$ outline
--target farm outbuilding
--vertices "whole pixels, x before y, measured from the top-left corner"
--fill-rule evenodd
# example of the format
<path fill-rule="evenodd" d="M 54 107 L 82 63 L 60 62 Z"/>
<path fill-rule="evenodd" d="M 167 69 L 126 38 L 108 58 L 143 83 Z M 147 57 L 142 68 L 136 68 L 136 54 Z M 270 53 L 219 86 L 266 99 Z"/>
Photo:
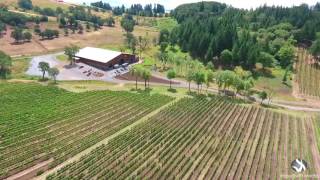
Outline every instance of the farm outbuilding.
<path fill-rule="evenodd" d="M 80 49 L 78 53 L 75 55 L 75 59 L 79 62 L 98 68 L 104 70 L 112 69 L 116 66 L 118 65 L 129 64 L 134 63 L 138 61 L 138 58 L 134 55 L 120 52 L 103 49 L 90 47 L 85 47 L 87 48 Z"/>

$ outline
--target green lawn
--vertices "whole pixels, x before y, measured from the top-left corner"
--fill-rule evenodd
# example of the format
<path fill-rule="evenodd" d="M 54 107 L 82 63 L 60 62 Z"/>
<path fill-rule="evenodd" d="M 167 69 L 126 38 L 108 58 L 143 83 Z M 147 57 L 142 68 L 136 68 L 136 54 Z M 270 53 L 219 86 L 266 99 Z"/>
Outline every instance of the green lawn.
<path fill-rule="evenodd" d="M 176 26 L 178 25 L 177 21 L 175 19 L 171 18 L 159 18 L 157 21 L 157 28 L 161 30 L 164 29 L 168 29 L 170 31 Z"/>
<path fill-rule="evenodd" d="M 293 101 L 296 100 L 292 95 L 292 81 L 291 81 L 289 76 L 288 75 L 288 80 L 286 84 L 285 84 L 282 82 L 284 74 L 285 74 L 285 70 L 280 68 L 281 67 L 277 67 L 270 69 L 270 71 L 272 73 L 264 76 L 260 76 L 255 79 L 255 89 L 259 90 L 263 90 L 267 91 L 267 92 L 271 90 L 275 92 L 275 97 L 285 100 Z"/>
<path fill-rule="evenodd" d="M 32 79 L 32 77 L 25 74 L 25 73 L 28 69 L 31 58 L 29 57 L 22 57 L 18 58 L 13 58 L 12 61 L 12 67 L 11 71 L 10 78 L 15 79 Z"/>
<path fill-rule="evenodd" d="M 57 58 L 57 59 L 61 61 L 66 62 L 68 61 L 68 56 L 64 55 L 66 54 L 62 54 L 55 57 Z"/>
<path fill-rule="evenodd" d="M 101 90 L 120 91 L 125 91 L 137 92 L 137 91 L 135 91 L 135 84 L 115 84 L 106 82 L 98 81 L 61 81 L 58 83 L 58 87 L 65 89 L 72 92 L 81 92 L 94 91 Z M 188 89 L 182 88 L 177 88 L 173 91 L 168 91 L 169 87 L 163 86 L 156 86 L 150 85 L 150 89 L 147 91 L 151 94 L 160 94 L 174 97 L 183 96 L 187 95 L 188 91 Z M 138 87 L 138 92 L 145 92 L 144 91 L 144 85 L 139 83 Z"/>

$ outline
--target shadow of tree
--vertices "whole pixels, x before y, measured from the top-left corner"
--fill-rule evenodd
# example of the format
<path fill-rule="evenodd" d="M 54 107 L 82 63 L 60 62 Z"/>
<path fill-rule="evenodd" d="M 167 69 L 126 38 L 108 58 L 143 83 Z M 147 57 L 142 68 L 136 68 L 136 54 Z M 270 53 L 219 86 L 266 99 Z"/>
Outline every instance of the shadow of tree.
<path fill-rule="evenodd" d="M 273 72 L 269 69 L 258 69 L 260 70 L 255 70 L 253 73 L 253 77 L 254 79 L 258 79 L 260 77 L 273 78 L 277 78 L 271 73 Z"/>
<path fill-rule="evenodd" d="M 172 88 L 170 88 L 169 87 L 168 92 L 174 93 L 177 93 L 177 90 Z"/>

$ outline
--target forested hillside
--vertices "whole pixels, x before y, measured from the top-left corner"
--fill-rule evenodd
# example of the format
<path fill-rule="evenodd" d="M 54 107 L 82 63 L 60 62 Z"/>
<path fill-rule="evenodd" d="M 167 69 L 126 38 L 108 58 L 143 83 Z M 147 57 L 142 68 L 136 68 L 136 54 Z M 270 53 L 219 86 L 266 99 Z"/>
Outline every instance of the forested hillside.
<path fill-rule="evenodd" d="M 169 40 L 171 44 L 178 44 L 185 51 L 189 52 L 194 58 L 198 58 L 204 62 L 216 60 L 220 64 L 230 67 L 240 65 L 248 69 L 253 68 L 257 63 L 261 63 L 265 67 L 271 67 L 278 64 L 284 68 L 291 67 L 294 57 L 294 46 L 301 45 L 310 46 L 312 42 L 316 40 L 316 35 L 320 28 L 320 5 L 319 3 L 312 7 L 305 4 L 289 8 L 285 7 L 273 7 L 263 6 L 254 10 L 246 10 L 234 8 L 225 4 L 221 4 L 216 2 L 199 2 L 201 3 L 186 4 L 178 7 L 172 12 L 172 16 L 179 22 L 179 26 L 172 30 Z"/>

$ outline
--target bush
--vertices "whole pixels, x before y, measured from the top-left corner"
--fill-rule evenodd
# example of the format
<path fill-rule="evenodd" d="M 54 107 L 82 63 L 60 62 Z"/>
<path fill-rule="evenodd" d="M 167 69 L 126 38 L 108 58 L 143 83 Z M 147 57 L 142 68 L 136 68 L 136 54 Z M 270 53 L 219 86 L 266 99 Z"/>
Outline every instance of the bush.
<path fill-rule="evenodd" d="M 37 172 L 36 175 L 37 176 L 39 176 L 43 174 L 44 172 L 45 171 L 41 170 Z"/>
<path fill-rule="evenodd" d="M 23 9 L 30 10 L 33 8 L 32 1 L 30 0 L 19 0 L 18 3 L 19 7 Z"/>

